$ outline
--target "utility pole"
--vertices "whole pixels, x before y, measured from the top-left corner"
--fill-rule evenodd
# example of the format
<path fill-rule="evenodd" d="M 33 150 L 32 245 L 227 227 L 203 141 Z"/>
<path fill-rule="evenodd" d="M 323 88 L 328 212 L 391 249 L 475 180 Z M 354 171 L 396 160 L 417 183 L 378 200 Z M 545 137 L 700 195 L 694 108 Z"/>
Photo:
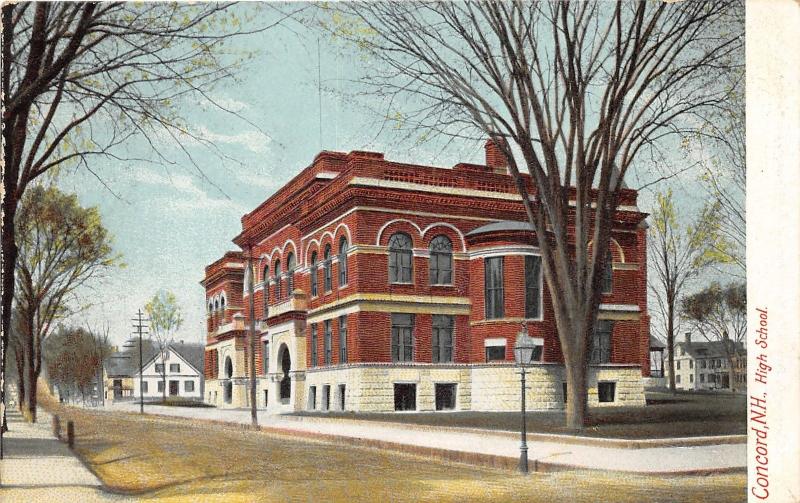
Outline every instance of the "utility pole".
<path fill-rule="evenodd" d="M 135 322 L 133 326 L 138 334 L 139 351 L 139 368 L 140 414 L 143 414 L 143 354 L 142 336 L 148 334 L 148 332 L 142 330 L 146 327 L 146 323 L 150 321 L 144 318 L 140 308 L 137 312 L 137 318 L 131 320 Z"/>
<path fill-rule="evenodd" d="M 251 418 L 251 424 L 254 428 L 258 427 L 256 396 L 256 380 L 255 357 L 256 344 L 255 325 L 254 290 L 255 275 L 253 270 L 252 251 L 252 246 L 248 246 L 248 260 L 246 276 L 246 280 L 249 297 L 249 348 L 250 394 Z"/>

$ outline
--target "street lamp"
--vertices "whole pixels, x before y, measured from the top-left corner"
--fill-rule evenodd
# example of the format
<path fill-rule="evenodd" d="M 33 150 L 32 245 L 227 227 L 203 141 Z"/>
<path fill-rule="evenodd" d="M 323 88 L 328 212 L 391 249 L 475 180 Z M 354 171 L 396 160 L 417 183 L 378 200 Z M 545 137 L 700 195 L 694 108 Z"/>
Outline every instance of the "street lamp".
<path fill-rule="evenodd" d="M 515 359 L 517 364 L 520 365 L 521 385 L 521 439 L 520 450 L 519 471 L 524 474 L 528 474 L 528 460 L 526 434 L 526 411 L 525 392 L 526 388 L 525 381 L 525 364 L 530 363 L 535 347 L 534 340 L 527 334 L 527 330 L 523 328 L 517 335 L 514 350 Z"/>

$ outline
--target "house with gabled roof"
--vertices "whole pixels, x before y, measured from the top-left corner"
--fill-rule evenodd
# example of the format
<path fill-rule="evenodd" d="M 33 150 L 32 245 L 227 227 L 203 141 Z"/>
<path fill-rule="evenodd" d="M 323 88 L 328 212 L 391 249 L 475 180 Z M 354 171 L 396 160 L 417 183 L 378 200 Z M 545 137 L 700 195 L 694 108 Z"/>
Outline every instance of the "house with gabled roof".
<path fill-rule="evenodd" d="M 742 343 L 729 340 L 717 341 L 700 341 L 692 340 L 692 333 L 685 333 L 685 340 L 676 343 L 674 360 L 675 366 L 675 384 L 677 389 L 688 390 L 716 390 L 735 391 L 745 389 L 747 381 L 746 374 L 746 351 Z"/>

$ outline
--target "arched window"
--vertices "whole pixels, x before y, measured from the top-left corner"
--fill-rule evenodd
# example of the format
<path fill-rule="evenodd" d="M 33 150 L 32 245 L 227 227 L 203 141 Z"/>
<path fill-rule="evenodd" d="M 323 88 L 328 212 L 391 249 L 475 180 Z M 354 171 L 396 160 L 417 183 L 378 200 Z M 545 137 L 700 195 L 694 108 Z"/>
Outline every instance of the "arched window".
<path fill-rule="evenodd" d="M 268 316 L 266 315 L 269 314 L 269 265 L 264 266 L 264 273 L 262 276 L 264 279 L 264 316 Z"/>
<path fill-rule="evenodd" d="M 310 287 L 312 296 L 318 296 L 318 272 L 317 257 L 317 253 L 315 250 L 312 254 L 311 259 L 310 273 L 311 285 Z"/>
<path fill-rule="evenodd" d="M 281 298 L 281 265 L 279 260 L 275 262 L 274 268 L 275 288 L 275 297 L 277 303 Z"/>
<path fill-rule="evenodd" d="M 224 314 L 226 300 L 224 296 L 222 296 L 220 302 L 220 309 L 223 313 L 224 316 Z"/>
<path fill-rule="evenodd" d="M 452 271 L 453 267 L 452 250 L 452 244 L 449 238 L 443 235 L 439 235 L 432 240 L 429 249 L 430 253 L 429 268 L 431 285 L 448 285 L 452 284 Z"/>
<path fill-rule="evenodd" d="M 328 243 L 324 250 L 324 262 L 323 266 L 324 270 L 324 287 L 326 292 L 332 291 L 332 283 L 331 260 L 331 247 Z"/>
<path fill-rule="evenodd" d="M 213 314 L 213 301 L 209 299 L 208 306 L 208 312 L 211 314 Z"/>
<path fill-rule="evenodd" d="M 286 271 L 287 279 L 287 295 L 291 296 L 294 289 L 293 279 L 295 266 L 295 261 L 294 254 L 290 252 L 287 257 L 287 273 Z"/>
<path fill-rule="evenodd" d="M 347 261 L 347 255 L 348 245 L 346 237 L 342 237 L 339 242 L 339 253 L 338 257 L 339 267 L 339 287 L 346 285 L 348 280 Z"/>
<path fill-rule="evenodd" d="M 412 242 L 410 237 L 404 233 L 396 233 L 390 237 L 388 244 L 389 252 L 389 279 L 390 283 L 412 283 Z"/>

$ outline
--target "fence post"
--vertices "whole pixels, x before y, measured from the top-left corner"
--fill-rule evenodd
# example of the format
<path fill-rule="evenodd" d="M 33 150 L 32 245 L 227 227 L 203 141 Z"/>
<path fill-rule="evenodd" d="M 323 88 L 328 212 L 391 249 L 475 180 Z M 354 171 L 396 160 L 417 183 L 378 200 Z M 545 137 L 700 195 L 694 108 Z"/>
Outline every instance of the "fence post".
<path fill-rule="evenodd" d="M 75 448 L 74 447 L 74 422 L 70 420 L 69 420 L 67 424 L 67 437 L 68 447 L 71 449 Z"/>
<path fill-rule="evenodd" d="M 52 418 L 52 423 L 53 433 L 55 437 L 55 438 L 60 440 L 61 429 L 60 420 L 58 415 L 53 415 Z"/>

